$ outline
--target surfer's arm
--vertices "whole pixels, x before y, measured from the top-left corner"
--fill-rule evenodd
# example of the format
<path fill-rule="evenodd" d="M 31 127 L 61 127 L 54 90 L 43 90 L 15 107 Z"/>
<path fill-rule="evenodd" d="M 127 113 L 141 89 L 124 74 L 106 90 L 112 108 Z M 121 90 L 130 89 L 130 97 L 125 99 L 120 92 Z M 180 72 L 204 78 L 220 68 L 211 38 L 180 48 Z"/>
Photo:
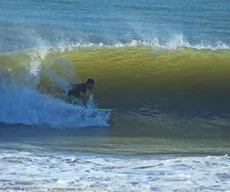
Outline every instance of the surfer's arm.
<path fill-rule="evenodd" d="M 85 107 L 87 107 L 86 102 L 86 97 L 84 93 L 82 92 L 80 92 L 80 96 L 83 103 Z"/>

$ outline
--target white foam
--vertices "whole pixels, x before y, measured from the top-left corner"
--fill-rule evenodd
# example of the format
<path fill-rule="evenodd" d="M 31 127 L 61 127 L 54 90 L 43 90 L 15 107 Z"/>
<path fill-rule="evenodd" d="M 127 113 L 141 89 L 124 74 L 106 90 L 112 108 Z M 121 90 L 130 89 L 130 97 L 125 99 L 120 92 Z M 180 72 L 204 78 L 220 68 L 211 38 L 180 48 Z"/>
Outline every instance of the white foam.
<path fill-rule="evenodd" d="M 99 125 L 104 126 L 108 126 L 107 122 L 110 116 L 110 112 L 97 111 L 92 108 L 87 109 L 83 107 L 78 106 L 74 106 L 54 97 L 47 95 L 42 94 L 32 87 L 27 86 L 23 85 L 21 86 L 15 83 L 9 83 L 3 80 L 1 81 L 0 92 L 1 92 L 0 97 L 1 100 L 0 105 L 0 122 L 11 124 L 21 124 L 43 126 L 65 128 L 72 128 L 90 126 L 95 126 Z"/>
<path fill-rule="evenodd" d="M 0 189 L 7 191 L 16 191 L 15 188 L 20 188 L 25 191 L 54 190 L 93 191 L 154 191 L 158 192 L 171 191 L 215 191 L 226 192 L 230 187 L 230 169 L 229 158 L 225 156 L 219 157 L 155 157 L 140 158 L 136 157 L 122 158 L 99 155 L 94 155 L 88 156 L 81 154 L 75 156 L 48 154 L 22 153 L 7 150 L 9 151 L 2 151 L 0 157 L 0 169 L 2 174 L 0 174 Z"/>
<path fill-rule="evenodd" d="M 76 82 L 80 81 L 80 77 L 76 76 L 77 73 L 69 60 L 62 58 L 57 58 L 47 61 L 48 63 L 43 67 L 39 57 L 31 55 L 31 63 L 25 66 L 24 71 L 15 71 L 4 69 L 2 70 L 0 86 L 0 122 L 8 124 L 21 124 L 37 126 L 43 126 L 63 128 L 71 128 L 91 126 L 108 126 L 108 122 L 110 115 L 110 111 L 99 111 L 95 110 L 95 104 L 92 96 L 88 103 L 89 108 L 87 109 L 83 107 L 70 105 L 62 100 L 49 95 L 42 94 L 36 89 L 42 75 L 51 85 L 59 89 L 65 95 L 70 88 L 71 87 L 70 82 Z M 31 52 L 27 53 L 31 54 Z"/>

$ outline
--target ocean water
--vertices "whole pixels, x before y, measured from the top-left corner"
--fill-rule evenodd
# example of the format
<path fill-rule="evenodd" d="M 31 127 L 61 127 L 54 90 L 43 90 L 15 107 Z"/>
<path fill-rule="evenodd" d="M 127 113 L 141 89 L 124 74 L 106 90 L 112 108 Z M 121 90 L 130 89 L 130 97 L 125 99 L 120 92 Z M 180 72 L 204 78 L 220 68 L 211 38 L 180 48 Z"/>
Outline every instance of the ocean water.
<path fill-rule="evenodd" d="M 131 1 L 63 0 L 32 1 L 28 0 L 0 0 L 0 191 L 151 191 L 155 192 L 176 191 L 207 192 L 211 191 L 226 192 L 230 191 L 230 120 L 230 2 L 226 0 L 189 1 L 167 0 L 158 1 L 152 0 Z M 87 109 L 66 103 L 63 98 L 74 82 L 84 81 L 91 77 L 97 81 Z M 96 108 L 114 108 L 114 111 L 99 110 Z"/>

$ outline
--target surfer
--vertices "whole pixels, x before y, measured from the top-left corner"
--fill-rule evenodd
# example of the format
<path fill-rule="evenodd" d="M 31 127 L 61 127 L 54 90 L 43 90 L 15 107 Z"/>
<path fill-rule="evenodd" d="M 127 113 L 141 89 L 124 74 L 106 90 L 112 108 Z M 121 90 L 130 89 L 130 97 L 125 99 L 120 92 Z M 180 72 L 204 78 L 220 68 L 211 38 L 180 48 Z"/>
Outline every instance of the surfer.
<path fill-rule="evenodd" d="M 93 79 L 89 78 L 85 83 L 78 83 L 72 84 L 72 88 L 68 91 L 67 98 L 67 99 L 70 103 L 76 105 L 77 103 L 78 105 L 81 100 L 83 104 L 86 107 L 88 91 L 89 90 L 93 89 L 94 85 L 95 85 L 95 81 Z"/>

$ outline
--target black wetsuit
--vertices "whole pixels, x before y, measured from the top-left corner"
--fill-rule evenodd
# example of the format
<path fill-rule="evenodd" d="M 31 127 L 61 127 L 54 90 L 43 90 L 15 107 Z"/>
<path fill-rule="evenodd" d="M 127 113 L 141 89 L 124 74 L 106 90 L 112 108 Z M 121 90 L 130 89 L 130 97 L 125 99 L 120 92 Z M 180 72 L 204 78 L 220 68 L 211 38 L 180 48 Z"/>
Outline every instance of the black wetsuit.
<path fill-rule="evenodd" d="M 87 89 L 87 87 L 85 83 L 82 83 L 78 84 L 74 85 L 74 86 L 70 91 L 69 89 L 68 96 L 73 96 L 79 98 L 80 98 L 80 92 L 86 93 Z"/>

